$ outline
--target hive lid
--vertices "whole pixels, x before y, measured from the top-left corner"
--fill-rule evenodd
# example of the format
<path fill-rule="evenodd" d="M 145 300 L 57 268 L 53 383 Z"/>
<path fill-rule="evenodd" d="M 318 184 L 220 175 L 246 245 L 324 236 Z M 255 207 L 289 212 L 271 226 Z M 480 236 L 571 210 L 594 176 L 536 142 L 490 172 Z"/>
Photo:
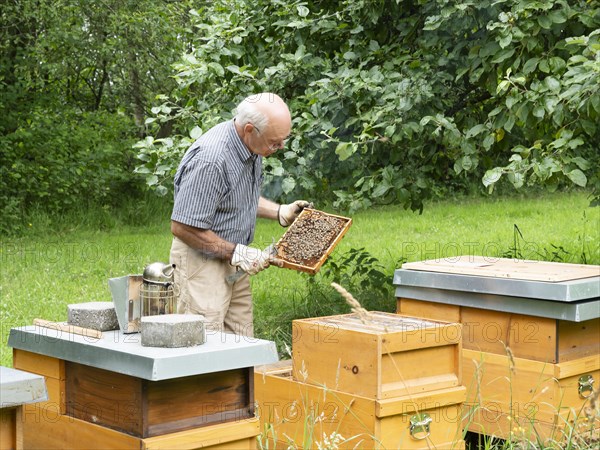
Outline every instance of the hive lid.
<path fill-rule="evenodd" d="M 0 408 L 7 408 L 30 403 L 34 403 L 48 400 L 48 395 L 45 380 L 43 376 L 16 369 L 0 366 Z"/>
<path fill-rule="evenodd" d="M 600 317 L 600 266 L 493 258 L 486 258 L 478 256 L 463 256 L 450 258 L 424 261 L 404 264 L 401 269 L 395 270 L 394 281 L 396 297 L 471 307 L 579 322 Z"/>
<path fill-rule="evenodd" d="M 600 266 L 516 259 L 499 258 L 467 255 L 451 257 L 402 264 L 402 269 L 416 270 L 430 272 L 437 272 L 488 277 L 525 280 L 551 282 L 561 282 L 587 278 L 600 277 Z"/>
<path fill-rule="evenodd" d="M 8 343 L 10 347 L 128 375 L 154 381 L 177 378 L 207 373 L 212 373 L 264 364 L 268 364 L 278 361 L 277 349 L 274 342 L 265 340 L 218 332 L 207 333 L 205 344 L 193 347 L 173 348 L 142 347 L 140 334 L 125 334 L 119 331 L 103 332 L 102 338 L 91 338 L 54 329 L 31 326 L 25 326 L 11 329 Z"/>

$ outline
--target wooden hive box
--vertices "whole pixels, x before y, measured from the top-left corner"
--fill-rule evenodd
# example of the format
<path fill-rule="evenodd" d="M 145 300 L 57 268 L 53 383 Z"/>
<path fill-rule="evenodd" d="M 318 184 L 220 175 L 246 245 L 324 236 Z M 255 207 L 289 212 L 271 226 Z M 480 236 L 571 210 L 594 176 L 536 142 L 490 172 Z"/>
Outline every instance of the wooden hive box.
<path fill-rule="evenodd" d="M 375 449 L 464 449 L 461 428 L 461 406 L 465 398 L 465 388 L 461 386 L 437 390 L 408 396 L 377 400 L 309 384 L 295 380 L 292 376 L 292 363 L 288 361 L 276 365 L 257 368 L 255 372 L 257 411 L 260 418 L 262 433 L 259 440 L 264 448 L 315 448 L 326 439 L 333 439 L 336 433 L 341 435 L 337 448 L 346 449 L 362 448 Z"/>
<path fill-rule="evenodd" d="M 358 314 L 350 314 L 298 320 L 293 321 L 293 335 L 292 354 L 294 379 L 348 393 L 379 400 L 421 393 L 438 389 L 461 386 L 461 329 L 460 324 L 403 317 L 393 314 L 371 311 L 364 323 Z"/>
<path fill-rule="evenodd" d="M 118 431 L 136 437 L 147 438 L 222 423 L 254 418 L 253 368 L 246 368 L 158 381 L 151 381 L 123 374 L 58 359 L 21 350 L 14 350 L 14 367 L 46 376 L 49 400 L 36 405 L 43 417 L 57 418 L 62 415 Z"/>
<path fill-rule="evenodd" d="M 202 449 L 220 450 L 255 449 L 259 423 L 254 413 L 253 365 L 277 361 L 275 343 L 258 339 L 249 342 L 236 340 L 235 336 L 218 333 L 208 336 L 205 345 L 178 349 L 149 348 L 140 346 L 139 335 L 125 335 L 116 331 L 104 332 L 101 338 L 93 338 L 37 327 L 18 327 L 10 330 L 9 345 L 13 347 L 13 366 L 45 377 L 49 401 L 25 407 L 20 423 L 22 448 L 67 449 L 90 448 L 90 444 L 107 449 Z"/>
<path fill-rule="evenodd" d="M 600 380 L 600 362 L 598 357 L 590 357 L 558 364 L 547 364 L 537 361 L 490 353 L 463 349 L 463 367 L 464 379 L 468 381 L 465 421 L 470 431 L 484 434 L 546 442 L 561 442 L 575 436 L 600 438 L 600 416 L 597 408 L 592 410 L 591 400 L 594 387 L 590 380 Z M 586 372 L 586 376 L 581 376 L 581 372 Z"/>
<path fill-rule="evenodd" d="M 463 325 L 463 359 L 464 383 L 469 389 L 469 407 L 479 413 L 468 425 L 469 430 L 509 438 L 515 429 L 546 440 L 559 436 L 561 427 L 570 428 L 569 422 L 578 417 L 585 421 L 583 411 L 589 404 L 590 389 L 598 389 L 600 364 L 600 267 L 571 264 L 463 256 L 459 257 L 404 264 L 395 274 L 397 312 L 403 316 L 457 321 Z M 597 421 L 591 421 L 592 433 L 597 432 Z M 479 371 L 473 361 L 482 361 Z M 518 416 L 522 423 L 515 421 Z"/>
<path fill-rule="evenodd" d="M 210 380 L 187 379 L 171 380 L 166 384 L 137 379 L 116 373 L 74 364 L 69 362 L 21 350 L 14 350 L 14 366 L 28 369 L 45 376 L 48 389 L 48 401 L 24 406 L 17 424 L 19 432 L 18 441 L 21 448 L 68 449 L 89 449 L 91 445 L 98 445 L 105 449 L 168 450 L 174 449 L 185 450 L 203 449 L 212 450 L 255 450 L 259 426 L 259 420 L 246 412 L 240 413 L 240 395 L 245 398 L 244 388 L 239 393 L 226 395 L 232 402 L 217 400 L 216 393 L 209 393 L 209 389 L 199 386 Z M 217 382 L 212 381 L 213 386 L 222 386 L 236 377 L 230 374 Z M 137 382 L 158 383 L 154 386 L 143 386 Z M 252 370 L 247 375 L 253 385 Z M 182 381 L 181 386 L 175 387 L 176 381 Z M 74 390 L 75 385 L 81 392 Z"/>

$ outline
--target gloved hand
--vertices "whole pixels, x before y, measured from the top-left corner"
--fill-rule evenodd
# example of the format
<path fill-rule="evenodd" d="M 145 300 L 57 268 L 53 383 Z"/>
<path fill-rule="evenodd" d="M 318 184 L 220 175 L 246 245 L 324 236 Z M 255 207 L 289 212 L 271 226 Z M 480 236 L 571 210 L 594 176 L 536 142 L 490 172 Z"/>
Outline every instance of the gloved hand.
<path fill-rule="evenodd" d="M 286 205 L 280 205 L 278 212 L 278 219 L 281 226 L 285 227 L 289 226 L 293 222 L 303 209 L 312 205 L 308 202 L 303 200 L 298 200 Z"/>
<path fill-rule="evenodd" d="M 234 251 L 231 261 L 231 265 L 235 266 L 242 270 L 250 275 L 254 275 L 268 267 L 273 259 L 273 255 L 262 250 L 246 246 L 241 244 L 237 244 Z"/>

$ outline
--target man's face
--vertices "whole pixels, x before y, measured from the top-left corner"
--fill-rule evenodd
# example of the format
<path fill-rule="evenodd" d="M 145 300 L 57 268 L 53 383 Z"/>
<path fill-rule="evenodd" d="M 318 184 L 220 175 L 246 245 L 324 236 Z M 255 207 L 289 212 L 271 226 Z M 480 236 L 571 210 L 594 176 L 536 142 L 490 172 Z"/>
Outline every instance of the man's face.
<path fill-rule="evenodd" d="M 253 129 L 250 138 L 250 148 L 252 152 L 261 156 L 266 157 L 270 156 L 280 149 L 284 148 L 290 132 L 289 127 L 279 126 L 275 123 L 268 125 L 263 131 L 252 124 Z"/>

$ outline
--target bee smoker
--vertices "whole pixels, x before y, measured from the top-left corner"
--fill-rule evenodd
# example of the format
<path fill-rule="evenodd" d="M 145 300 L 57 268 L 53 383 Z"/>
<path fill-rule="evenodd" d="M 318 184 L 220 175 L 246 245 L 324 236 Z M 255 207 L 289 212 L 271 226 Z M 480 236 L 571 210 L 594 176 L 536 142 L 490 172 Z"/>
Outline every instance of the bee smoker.
<path fill-rule="evenodd" d="M 141 306 L 141 316 L 147 316 L 167 314 L 172 314 L 176 313 L 177 306 L 176 295 L 176 287 L 174 281 L 174 276 L 175 264 L 164 264 L 159 262 L 149 264 L 145 268 L 142 277 L 142 284 L 140 287 L 139 295 Z"/>

